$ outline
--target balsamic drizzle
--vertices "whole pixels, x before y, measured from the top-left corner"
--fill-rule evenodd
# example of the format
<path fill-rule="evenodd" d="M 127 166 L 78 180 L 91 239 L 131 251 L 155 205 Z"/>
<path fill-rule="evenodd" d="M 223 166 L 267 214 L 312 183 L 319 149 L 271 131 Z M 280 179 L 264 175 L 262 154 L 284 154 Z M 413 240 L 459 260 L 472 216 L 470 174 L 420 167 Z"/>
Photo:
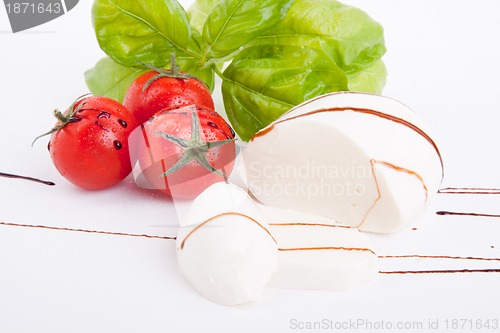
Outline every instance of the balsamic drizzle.
<path fill-rule="evenodd" d="M 121 236 L 138 237 L 149 238 L 154 239 L 175 240 L 177 237 L 161 236 L 142 234 L 136 234 L 117 232 L 106 231 L 92 230 L 72 228 L 59 227 L 40 225 L 36 225 L 24 224 L 1 222 L 0 220 L 0 225 L 17 227 L 46 229 L 51 230 L 64 231 L 81 232 L 86 233 L 101 234 Z"/>
<path fill-rule="evenodd" d="M 441 189 L 437 192 L 440 194 L 500 194 L 500 189 L 496 188 L 464 188 L 452 187 L 448 187 L 446 188 Z"/>
<path fill-rule="evenodd" d="M 367 114 L 379 117 L 405 126 L 412 130 L 421 136 L 431 144 L 435 150 L 439 158 L 442 170 L 442 178 L 444 178 L 444 164 L 441 153 L 437 145 L 429 135 L 417 126 L 407 120 L 384 113 L 376 110 L 345 106 L 347 107 L 334 107 L 314 110 L 306 113 L 293 116 L 275 122 L 255 134 L 250 141 L 253 141 L 255 138 L 263 136 L 272 130 L 277 124 L 311 115 L 328 112 L 341 112 L 352 111 L 364 114 Z M 293 111 L 295 109 L 291 109 L 289 112 Z"/>
<path fill-rule="evenodd" d="M 154 239 L 175 240 L 176 237 L 129 233 L 71 228 L 13 223 L 1 222 L 0 220 L 0 225 L 17 227 L 47 229 L 52 230 L 78 232 L 134 237 L 140 237 Z M 390 275 L 428 274 L 450 274 L 473 273 L 500 273 L 500 268 L 492 268 L 488 269 L 464 269 L 434 270 L 412 270 L 380 271 L 379 274 Z M 500 258 L 475 257 L 465 256 L 427 255 L 380 255 L 379 259 L 397 259 L 412 258 L 435 259 L 469 260 L 488 261 L 500 261 Z M 438 193 L 443 194 L 500 194 L 500 189 L 492 188 L 468 188 L 448 187 L 439 190 Z M 446 215 L 479 217 L 500 218 L 499 214 L 490 214 L 466 212 L 437 211 L 436 214 L 442 216 Z M 54 186 L 55 182 L 38 179 L 31 177 L 0 172 L 0 177 L 25 180 L 50 186 Z M 281 251 L 289 251 L 302 250 L 304 249 L 278 249 Z M 332 250 L 341 250 L 341 248 L 329 248 Z M 348 249 L 351 250 L 369 250 L 367 249 Z"/>
<path fill-rule="evenodd" d="M 1 222 L 0 220 L 0 225 L 6 226 L 43 229 L 62 231 L 81 232 L 86 233 L 112 235 L 118 236 L 139 237 L 153 239 L 176 240 L 176 237 L 141 234 L 137 234 L 117 232 L 72 228 L 25 224 Z M 380 271 L 379 273 L 384 275 L 423 274 L 436 274 L 471 273 L 500 273 L 500 268 L 498 269 L 468 269 L 446 270 L 419 270 L 397 271 Z M 435 255 L 386 255 L 378 257 L 387 259 L 398 258 L 441 258 L 446 259 L 469 260 L 500 261 L 500 258 L 467 257 Z M 305 249 L 278 249 L 281 251 L 290 251 L 303 250 Z M 372 251 L 368 249 L 344 249 L 347 250 Z M 324 248 L 314 248 L 314 250 L 320 250 Z M 332 250 L 337 248 L 328 248 Z M 342 250 L 340 247 L 338 250 Z"/>
<path fill-rule="evenodd" d="M 50 186 L 54 186 L 55 184 L 54 182 L 50 181 L 43 180 L 31 177 L 18 175 L 7 173 L 0 172 L 0 177 L 2 177 L 14 179 L 18 179 L 39 183 Z"/>
<path fill-rule="evenodd" d="M 381 255 L 377 257 L 383 259 L 401 259 L 408 258 L 431 259 L 443 259 L 462 260 L 485 261 L 500 261 L 500 258 L 481 257 L 461 256 L 457 256 L 435 255 Z"/>
<path fill-rule="evenodd" d="M 381 271 L 378 273 L 383 274 L 433 274 L 437 274 L 470 273 L 500 273 L 500 269 L 461 269 L 459 270 L 433 270 L 411 271 Z"/>
<path fill-rule="evenodd" d="M 461 212 L 441 211 L 437 211 L 436 214 L 439 215 L 443 216 L 448 215 L 463 216 L 482 217 L 500 218 L 500 215 L 496 214 L 491 214 L 477 213 Z"/>

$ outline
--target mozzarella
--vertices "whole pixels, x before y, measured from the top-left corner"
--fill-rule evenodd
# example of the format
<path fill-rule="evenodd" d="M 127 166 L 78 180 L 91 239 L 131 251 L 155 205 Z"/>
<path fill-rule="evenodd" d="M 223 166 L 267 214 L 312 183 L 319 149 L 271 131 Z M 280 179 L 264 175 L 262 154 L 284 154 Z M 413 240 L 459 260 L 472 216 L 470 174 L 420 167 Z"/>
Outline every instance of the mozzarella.
<path fill-rule="evenodd" d="M 177 238 L 177 258 L 180 271 L 196 290 L 210 301 L 224 305 L 236 305 L 251 302 L 258 299 L 277 267 L 277 246 L 260 211 L 247 194 L 235 186 L 223 183 L 216 183 L 208 188 L 194 200 L 186 216 L 181 222 L 181 226 Z"/>
<path fill-rule="evenodd" d="M 371 249 L 367 238 L 355 228 L 341 225 L 329 219 L 301 213 L 260 205 L 260 207 L 270 224 L 270 230 L 273 234 L 278 244 L 278 268 L 268 285 L 272 287 L 290 289 L 339 290 L 351 289 L 365 284 L 376 279 L 379 271 L 377 255 Z"/>
<path fill-rule="evenodd" d="M 443 165 L 440 152 L 425 123 L 405 105 L 387 97 L 357 93 L 331 93 L 308 101 L 294 108 L 254 136 L 243 151 L 243 156 L 248 188 L 256 199 L 267 205 L 323 216 L 365 231 L 385 233 L 392 232 L 415 222 L 439 188 L 443 175 Z"/>

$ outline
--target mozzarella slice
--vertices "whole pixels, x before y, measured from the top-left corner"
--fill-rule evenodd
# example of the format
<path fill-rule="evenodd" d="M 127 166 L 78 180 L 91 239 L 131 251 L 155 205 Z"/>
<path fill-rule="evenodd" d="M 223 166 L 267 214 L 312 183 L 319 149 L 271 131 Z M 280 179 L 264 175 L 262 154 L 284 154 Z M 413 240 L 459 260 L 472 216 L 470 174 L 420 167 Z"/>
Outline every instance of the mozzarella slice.
<path fill-rule="evenodd" d="M 381 96 L 357 93 L 333 93 L 310 100 L 291 110 L 254 136 L 243 151 L 243 155 L 248 188 L 256 199 L 267 205 L 323 216 L 365 231 L 385 233 L 394 231 L 413 223 L 417 219 L 439 187 L 443 176 L 443 164 L 439 150 L 425 123 L 405 105 L 392 99 Z"/>
<path fill-rule="evenodd" d="M 268 285 L 272 287 L 291 289 L 338 290 L 351 289 L 365 284 L 375 279 L 378 275 L 378 257 L 371 248 L 366 237 L 355 228 L 339 224 L 326 218 L 260 205 L 261 209 L 269 222 L 271 231 L 277 242 L 279 251 L 278 258 L 278 268 Z"/>
<path fill-rule="evenodd" d="M 236 305 L 251 302 L 257 300 L 277 267 L 277 246 L 274 238 L 269 231 L 268 226 L 260 211 L 247 194 L 235 186 L 223 183 L 216 183 L 208 188 L 194 200 L 186 216 L 181 222 L 181 226 L 177 238 L 177 258 L 180 271 L 196 290 L 210 301 L 224 305 Z"/>

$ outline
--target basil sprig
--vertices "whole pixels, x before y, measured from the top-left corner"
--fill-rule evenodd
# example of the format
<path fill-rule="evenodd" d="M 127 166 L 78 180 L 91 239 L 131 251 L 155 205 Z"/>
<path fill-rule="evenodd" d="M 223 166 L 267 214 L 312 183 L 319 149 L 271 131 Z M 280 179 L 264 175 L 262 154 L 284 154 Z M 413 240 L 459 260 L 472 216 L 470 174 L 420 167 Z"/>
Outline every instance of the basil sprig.
<path fill-rule="evenodd" d="M 130 83 L 147 69 L 139 64 L 144 63 L 159 67 L 169 67 L 170 53 L 175 53 L 182 71 L 194 74 L 214 90 L 214 75 L 222 78 L 222 94 L 228 118 L 241 139 L 246 140 L 292 107 L 308 99 L 325 93 L 353 89 L 360 91 L 379 93 L 385 84 L 386 71 L 381 59 L 385 49 L 382 27 L 361 10 L 332 0 L 197 0 L 187 12 L 176 0 L 95 0 L 92 11 L 92 20 L 99 45 L 108 56 L 97 63 L 95 67 L 85 72 L 86 82 L 93 94 L 111 97 L 121 102 Z M 230 63 L 225 70 L 221 70 L 223 63 Z"/>

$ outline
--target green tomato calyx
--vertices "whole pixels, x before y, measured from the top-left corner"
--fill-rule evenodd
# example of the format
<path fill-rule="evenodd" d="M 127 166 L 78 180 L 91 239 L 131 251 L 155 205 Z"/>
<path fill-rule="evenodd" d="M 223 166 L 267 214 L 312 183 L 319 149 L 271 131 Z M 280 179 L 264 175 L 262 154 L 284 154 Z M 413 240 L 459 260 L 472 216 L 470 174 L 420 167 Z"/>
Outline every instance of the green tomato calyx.
<path fill-rule="evenodd" d="M 82 119 L 76 116 L 76 115 L 82 108 L 86 103 L 85 102 L 78 104 L 82 99 L 91 94 L 84 94 L 76 99 L 67 110 L 66 114 L 61 113 L 58 109 L 54 109 L 53 112 L 54 117 L 59 121 L 52 129 L 47 132 L 36 137 L 32 142 L 31 146 L 33 146 L 35 142 L 39 139 L 43 137 L 51 134 L 61 129 L 68 124 L 77 122 Z"/>
<path fill-rule="evenodd" d="M 194 160 L 211 172 L 213 172 L 227 179 L 228 177 L 225 173 L 215 168 L 210 162 L 208 157 L 209 149 L 225 145 L 235 141 L 231 139 L 218 141 L 208 142 L 201 140 L 200 133 L 200 121 L 198 116 L 196 110 L 192 110 L 191 115 L 192 119 L 191 136 L 189 140 L 186 140 L 170 134 L 159 131 L 153 132 L 179 147 L 182 148 L 183 152 L 182 157 L 172 166 L 160 176 L 166 177 L 181 169 L 192 161 Z"/>
<path fill-rule="evenodd" d="M 153 71 L 156 71 L 158 74 L 150 78 L 142 88 L 142 93 L 144 93 L 152 83 L 161 78 L 172 78 L 185 80 L 190 79 L 194 79 L 201 81 L 195 76 L 190 74 L 184 73 L 180 71 L 180 67 L 177 63 L 176 57 L 175 53 L 171 53 L 170 58 L 171 63 L 171 67 L 169 70 L 162 68 L 157 67 L 150 64 L 139 62 L 142 65 Z"/>

